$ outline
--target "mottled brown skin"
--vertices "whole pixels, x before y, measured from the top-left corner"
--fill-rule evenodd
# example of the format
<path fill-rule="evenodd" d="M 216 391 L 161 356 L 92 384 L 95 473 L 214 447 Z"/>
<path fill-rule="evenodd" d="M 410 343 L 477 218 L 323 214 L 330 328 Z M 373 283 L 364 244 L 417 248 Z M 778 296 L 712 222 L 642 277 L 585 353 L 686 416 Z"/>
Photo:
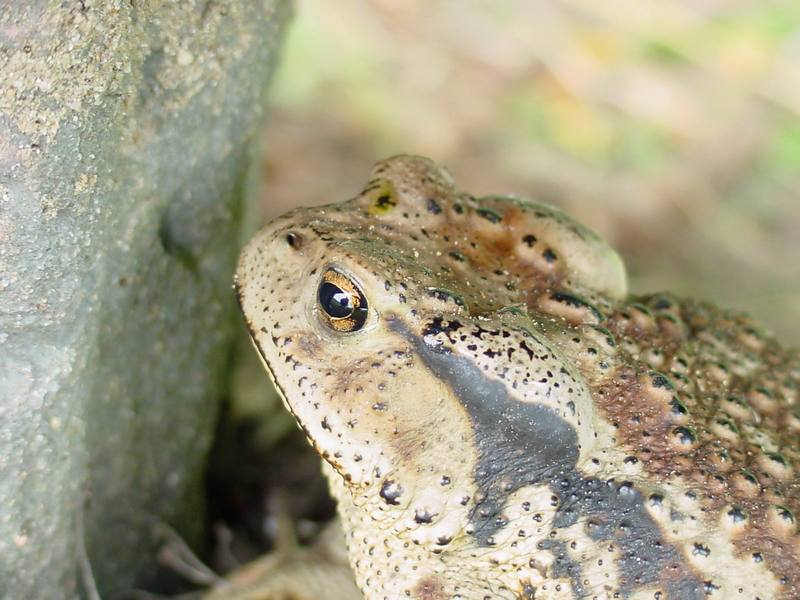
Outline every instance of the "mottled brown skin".
<path fill-rule="evenodd" d="M 337 498 L 357 583 L 367 598 L 558 599 L 586 598 L 783 600 L 800 598 L 798 457 L 800 360 L 744 318 L 707 305 L 666 296 L 628 297 L 623 266 L 616 254 L 588 230 L 549 206 L 502 197 L 473 198 L 456 190 L 447 173 L 426 159 L 401 155 L 378 164 L 362 193 L 349 202 L 290 212 L 267 226 L 244 250 L 237 273 L 238 298 L 256 346 L 290 410 L 326 464 L 332 491 Z M 345 309 L 331 301 L 332 289 L 351 304 Z"/>
<path fill-rule="evenodd" d="M 632 365 L 625 379 L 620 375 L 597 390 L 597 401 L 620 431 L 620 441 L 634 450 L 647 472 L 658 478 L 682 477 L 698 491 L 698 503 L 703 514 L 722 515 L 726 527 L 735 527 L 734 545 L 740 554 L 768 564 L 783 578 L 787 597 L 797 597 L 799 550 L 795 516 L 800 513 L 800 480 L 797 473 L 800 421 L 798 417 L 798 353 L 790 354 L 759 332 L 757 325 L 743 317 L 726 313 L 709 305 L 654 295 L 639 300 L 650 312 L 637 325 L 623 307 L 609 316 L 609 327 L 622 339 L 631 339 L 636 354 L 658 353 L 649 363 Z M 666 416 L 657 396 L 674 398 L 687 409 L 684 417 Z M 653 374 L 642 374 L 648 366 L 670 375 L 671 380 L 654 395 Z M 621 409 L 625 404 L 638 407 L 634 414 Z M 659 319 L 669 318 L 671 327 L 658 326 Z M 673 327 L 673 323 L 684 323 L 684 328 Z M 676 433 L 675 424 L 684 428 Z"/>

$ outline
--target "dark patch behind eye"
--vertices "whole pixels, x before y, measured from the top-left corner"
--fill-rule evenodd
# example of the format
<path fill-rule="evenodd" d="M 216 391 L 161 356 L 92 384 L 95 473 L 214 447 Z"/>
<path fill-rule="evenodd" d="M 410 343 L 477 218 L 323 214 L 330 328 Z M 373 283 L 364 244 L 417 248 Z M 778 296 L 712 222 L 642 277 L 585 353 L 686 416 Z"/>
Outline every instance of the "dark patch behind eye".
<path fill-rule="evenodd" d="M 428 369 L 451 388 L 455 396 L 469 413 L 479 455 L 474 477 L 482 498 L 473 509 L 470 519 L 479 546 L 488 546 L 505 523 L 503 512 L 510 493 L 526 485 L 548 484 L 556 500 L 555 531 L 569 527 L 590 516 L 600 525 L 590 534 L 594 540 L 615 541 L 620 547 L 619 567 L 625 582 L 621 590 L 625 598 L 636 590 L 656 582 L 664 582 L 672 599 L 700 600 L 704 597 L 702 583 L 690 566 L 686 564 L 677 549 L 663 540 L 660 528 L 649 516 L 641 493 L 628 483 L 621 484 L 585 476 L 576 468 L 579 452 L 577 430 L 551 408 L 540 404 L 520 402 L 509 394 L 504 384 L 487 376 L 471 361 L 454 353 L 446 346 L 435 346 L 414 335 L 398 319 L 389 319 L 389 327 L 410 342 Z M 563 574 L 570 576 L 577 597 L 581 589 L 581 563 L 563 564 Z M 638 558 L 646 554 L 650 557 L 647 562 Z M 557 555 L 559 548 L 552 546 L 551 550 Z M 669 567 L 672 576 L 664 577 Z"/>

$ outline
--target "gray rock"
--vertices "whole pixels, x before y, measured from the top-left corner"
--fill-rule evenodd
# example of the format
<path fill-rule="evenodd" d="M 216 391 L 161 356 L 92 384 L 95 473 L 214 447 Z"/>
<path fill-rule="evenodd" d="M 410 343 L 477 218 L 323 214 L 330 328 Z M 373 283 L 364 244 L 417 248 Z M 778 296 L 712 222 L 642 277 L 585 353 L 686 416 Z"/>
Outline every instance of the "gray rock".
<path fill-rule="evenodd" d="M 0 1 L 0 598 L 69 598 L 90 593 L 92 574 L 102 595 L 137 584 L 146 586 L 155 569 L 158 525 L 167 522 L 189 540 L 198 540 L 202 523 L 202 477 L 236 323 L 231 282 L 248 187 L 269 76 L 288 10 L 285 0 L 197 1 L 153 3 L 138 0 Z"/>

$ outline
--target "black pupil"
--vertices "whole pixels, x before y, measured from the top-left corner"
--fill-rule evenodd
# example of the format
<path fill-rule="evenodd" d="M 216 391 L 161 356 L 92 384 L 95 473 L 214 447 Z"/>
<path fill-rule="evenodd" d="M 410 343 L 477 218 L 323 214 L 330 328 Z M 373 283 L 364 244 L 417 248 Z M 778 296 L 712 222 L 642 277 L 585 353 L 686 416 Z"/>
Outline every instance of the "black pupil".
<path fill-rule="evenodd" d="M 318 296 L 320 305 L 331 318 L 343 318 L 350 317 L 353 313 L 354 309 L 353 300 L 350 294 L 344 291 L 336 285 L 329 282 L 323 282 L 319 289 Z"/>

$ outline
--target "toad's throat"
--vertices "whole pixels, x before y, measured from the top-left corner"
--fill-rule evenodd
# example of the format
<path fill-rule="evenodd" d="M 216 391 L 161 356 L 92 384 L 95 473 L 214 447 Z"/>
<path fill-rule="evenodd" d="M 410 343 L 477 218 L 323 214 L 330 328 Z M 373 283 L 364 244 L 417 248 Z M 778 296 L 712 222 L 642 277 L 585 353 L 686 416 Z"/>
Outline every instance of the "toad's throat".
<path fill-rule="evenodd" d="M 643 496 L 631 482 L 606 481 L 584 475 L 576 468 L 580 452 L 577 430 L 550 407 L 530 402 L 522 402 L 511 396 L 503 382 L 487 376 L 475 363 L 442 344 L 430 344 L 423 338 L 411 332 L 401 319 L 387 315 L 389 329 L 406 339 L 431 373 L 450 388 L 469 415 L 478 452 L 478 461 L 474 470 L 475 483 L 479 491 L 470 518 L 471 530 L 478 546 L 493 546 L 497 532 L 509 524 L 503 512 L 510 495 L 526 485 L 548 485 L 558 503 L 552 527 L 556 530 L 574 525 L 582 518 L 587 524 L 587 533 L 593 540 L 615 542 L 619 547 L 619 568 L 624 580 L 620 590 L 625 598 L 642 588 L 661 583 L 671 599 L 691 600 L 704 598 L 702 582 L 679 550 L 662 539 L 662 532 L 645 509 Z M 582 598 L 591 591 L 584 589 L 581 565 L 571 557 L 557 536 L 542 545 L 556 556 L 551 576 L 570 578 L 575 597 Z"/>

